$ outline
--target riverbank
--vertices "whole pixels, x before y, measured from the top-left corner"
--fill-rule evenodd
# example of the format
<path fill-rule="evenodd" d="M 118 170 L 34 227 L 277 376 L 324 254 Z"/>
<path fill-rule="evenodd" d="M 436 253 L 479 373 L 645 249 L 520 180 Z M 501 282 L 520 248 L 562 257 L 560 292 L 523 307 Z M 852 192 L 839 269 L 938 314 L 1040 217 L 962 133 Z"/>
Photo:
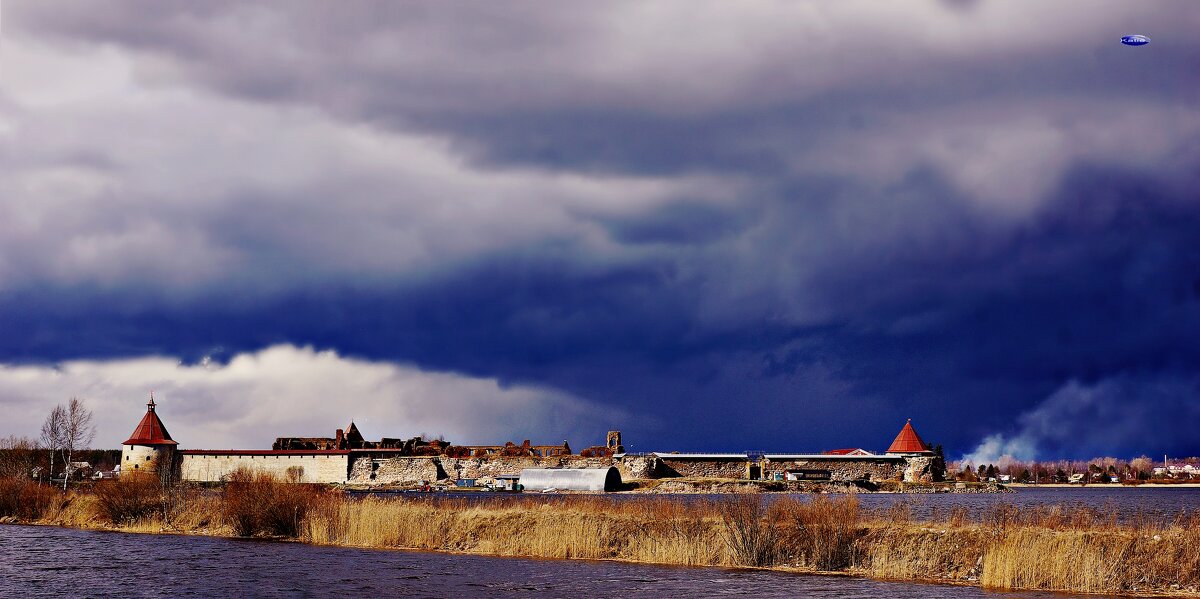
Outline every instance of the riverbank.
<path fill-rule="evenodd" d="M 1060 488 L 1083 489 L 1124 489 L 1157 488 L 1169 489 L 1174 488 L 1200 488 L 1200 483 L 1160 483 L 1145 482 L 1145 483 L 1130 484 L 1118 483 L 1108 484 L 1060 483 L 1043 483 L 1039 484 L 1019 483 L 1005 483 L 1005 486 L 1013 488 Z"/>
<path fill-rule="evenodd" d="M 714 495 L 759 494 L 991 494 L 1013 492 L 1007 486 L 995 483 L 968 483 L 946 482 L 932 483 L 889 481 L 801 481 L 726 479 L 710 477 L 675 477 L 658 479 L 636 479 L 624 482 L 620 487 L 612 491 L 570 491 L 554 490 L 552 494 L 571 495 Z M 368 485 L 346 484 L 337 487 L 353 493 L 382 495 L 392 493 L 417 492 L 432 492 L 415 485 Z M 466 488 L 440 483 L 429 487 L 434 492 L 456 495 L 464 495 L 492 492 L 484 487 Z M 525 493 L 539 493 L 539 490 L 526 490 Z"/>
<path fill-rule="evenodd" d="M 154 485 L 129 486 L 113 483 L 105 490 L 53 495 L 37 517 L 7 515 L 8 521 L 118 531 L 285 538 L 318 545 L 427 550 L 487 555 L 570 559 L 595 559 L 691 566 L 764 567 L 797 572 L 846 574 L 884 579 L 976 585 L 996 589 L 1024 589 L 1100 593 L 1200 595 L 1200 521 L 1186 518 L 1163 524 L 1119 524 L 1098 510 L 1053 507 L 1020 510 L 1000 504 L 975 522 L 953 509 L 937 518 L 913 520 L 902 505 L 880 514 L 865 511 L 855 497 L 816 496 L 807 502 L 782 496 L 767 502 L 757 495 L 672 502 L 649 496 L 615 502 L 600 496 L 547 497 L 526 495 L 485 502 L 456 498 L 357 498 L 302 485 L 250 480 L 215 492 L 183 487 L 163 493 Z"/>

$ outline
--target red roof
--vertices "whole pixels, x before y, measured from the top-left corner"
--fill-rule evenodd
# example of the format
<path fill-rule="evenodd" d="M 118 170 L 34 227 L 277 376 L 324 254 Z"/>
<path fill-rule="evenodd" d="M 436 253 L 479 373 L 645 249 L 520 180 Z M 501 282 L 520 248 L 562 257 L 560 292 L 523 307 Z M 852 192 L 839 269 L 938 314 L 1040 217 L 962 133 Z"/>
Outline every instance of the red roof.
<path fill-rule="evenodd" d="M 824 455 L 871 455 L 870 452 L 860 448 L 846 448 L 844 449 L 836 449 L 823 452 Z"/>
<path fill-rule="evenodd" d="M 911 418 L 904 426 L 891 445 L 888 449 L 886 453 L 932 453 L 929 447 L 919 436 L 911 424 Z"/>
<path fill-rule="evenodd" d="M 130 438 L 123 443 L 123 445 L 178 445 L 172 438 L 155 412 L 155 404 L 152 396 L 150 401 L 147 405 L 147 411 Z"/>

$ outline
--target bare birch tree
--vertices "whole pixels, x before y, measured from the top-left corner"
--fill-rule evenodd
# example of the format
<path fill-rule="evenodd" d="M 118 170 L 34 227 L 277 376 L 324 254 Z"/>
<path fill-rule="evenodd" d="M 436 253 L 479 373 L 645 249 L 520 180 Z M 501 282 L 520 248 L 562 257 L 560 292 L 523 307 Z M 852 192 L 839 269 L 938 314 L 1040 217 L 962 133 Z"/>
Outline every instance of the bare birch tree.
<path fill-rule="evenodd" d="M 66 415 L 61 442 L 62 448 L 66 455 L 66 466 L 63 484 L 65 490 L 72 471 L 72 458 L 74 450 L 86 448 L 94 439 L 95 429 L 92 412 L 86 408 L 83 401 L 77 398 L 72 398 L 65 411 Z"/>
<path fill-rule="evenodd" d="M 53 409 L 44 422 L 41 429 L 41 442 L 48 450 L 50 456 L 48 478 L 53 479 L 55 454 L 62 445 L 63 435 L 67 414 L 66 409 L 60 404 Z"/>

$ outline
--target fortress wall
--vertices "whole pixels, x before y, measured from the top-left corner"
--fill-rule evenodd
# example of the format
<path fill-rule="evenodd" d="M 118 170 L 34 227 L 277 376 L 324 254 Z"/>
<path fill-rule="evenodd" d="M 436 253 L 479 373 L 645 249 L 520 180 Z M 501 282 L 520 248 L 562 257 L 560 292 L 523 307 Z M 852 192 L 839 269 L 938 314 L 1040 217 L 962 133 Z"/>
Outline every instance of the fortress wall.
<path fill-rule="evenodd" d="M 659 458 L 652 456 L 626 456 L 617 461 L 615 465 L 618 469 L 623 480 L 648 479 L 659 478 L 661 475 L 662 467 Z"/>
<path fill-rule="evenodd" d="M 585 458 L 577 456 L 521 457 L 481 457 L 453 458 L 444 456 L 426 457 L 389 456 L 385 454 L 373 455 L 365 452 L 353 454 L 349 468 L 349 482 L 353 484 L 415 484 L 422 480 L 431 482 L 443 479 L 486 479 L 505 474 L 519 474 L 524 468 L 603 468 L 620 465 L 612 458 Z"/>
<path fill-rule="evenodd" d="M 441 457 L 441 464 L 446 476 L 452 479 L 473 479 L 493 477 L 503 474 L 519 474 L 521 470 L 528 468 L 603 468 L 615 465 L 613 458 L 585 458 L 578 456 L 552 456 L 548 457 L 529 457 L 451 458 Z"/>
<path fill-rule="evenodd" d="M 373 458 L 367 455 L 356 455 L 351 459 L 349 484 L 416 484 L 422 480 L 432 482 L 445 477 L 442 472 L 438 457 L 379 457 Z"/>
<path fill-rule="evenodd" d="M 747 479 L 747 468 L 749 461 L 745 459 L 671 459 L 670 455 L 660 455 L 658 457 L 660 461 L 660 476 L 672 477 L 676 476 L 685 477 L 698 477 L 736 479 Z"/>
<path fill-rule="evenodd" d="M 287 478 L 289 468 L 298 467 L 304 469 L 300 481 L 308 483 L 346 483 L 349 463 L 349 454 L 303 454 L 299 455 L 223 454 L 183 454 L 181 460 L 180 470 L 182 479 L 186 481 L 205 482 L 217 482 L 236 469 L 243 467 L 256 471 L 269 472 L 281 480 Z"/>
<path fill-rule="evenodd" d="M 860 480 L 880 481 L 901 479 L 906 466 L 905 460 L 883 460 L 864 457 L 860 459 L 822 459 L 818 458 L 774 461 L 766 460 L 763 465 L 763 477 L 769 478 L 776 472 L 791 470 L 829 470 L 831 480 L 843 481 Z"/>

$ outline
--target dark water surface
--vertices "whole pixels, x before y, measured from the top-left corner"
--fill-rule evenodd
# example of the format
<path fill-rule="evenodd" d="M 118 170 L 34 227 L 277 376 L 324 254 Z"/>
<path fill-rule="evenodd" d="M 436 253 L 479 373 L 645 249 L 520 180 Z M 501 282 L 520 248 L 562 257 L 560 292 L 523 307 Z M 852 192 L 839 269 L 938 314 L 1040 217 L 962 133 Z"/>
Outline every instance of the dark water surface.
<path fill-rule="evenodd" d="M 1168 522 L 1183 513 L 1200 512 L 1200 488 L 1158 487 L 1128 487 L 1102 485 L 1083 487 L 1017 487 L 1014 493 L 906 495 L 898 494 L 858 494 L 862 506 L 869 509 L 885 510 L 896 503 L 908 503 L 914 519 L 926 519 L 946 514 L 954 507 L 964 507 L 970 517 L 977 519 L 996 505 L 1007 504 L 1022 508 L 1060 505 L 1066 508 L 1088 508 L 1107 513 L 1113 513 L 1121 522 L 1139 518 L 1161 522 Z"/>
<path fill-rule="evenodd" d="M 940 599 L 993 598 L 1064 598 L 1070 595 L 1041 593 L 990 593 L 975 588 L 883 582 L 843 577 L 806 576 L 771 572 L 708 568 L 669 567 L 603 562 L 523 559 L 310 546 L 300 544 L 214 538 L 98 532 L 48 527 L 0 525 L 0 597 L 362 597 L 611 597 L 634 598 L 687 597 L 835 597 L 856 598 L 903 597 Z"/>
<path fill-rule="evenodd" d="M 1130 487 L 1099 485 L 1083 487 L 1018 487 L 1011 493 L 979 493 L 902 494 L 862 493 L 855 495 L 865 510 L 883 513 L 898 504 L 906 505 L 913 519 L 923 520 L 946 517 L 954 507 L 964 509 L 968 518 L 979 520 L 997 505 L 1009 505 L 1024 509 L 1033 507 L 1060 506 L 1067 508 L 1088 508 L 1103 513 L 1113 513 L 1119 521 L 1127 522 L 1138 518 L 1158 522 L 1169 522 L 1184 513 L 1200 512 L 1200 488 L 1174 487 Z M 488 493 L 379 493 L 386 496 L 415 500 L 424 500 L 434 497 L 460 498 L 469 501 L 511 501 L 545 503 L 564 500 L 572 495 L 528 493 L 520 494 Z M 730 495 L 696 494 L 646 494 L 619 493 L 599 496 L 612 501 L 667 500 L 696 501 L 729 499 Z M 814 494 L 797 494 L 788 496 L 803 500 L 813 499 Z M 765 494 L 764 499 L 771 502 L 785 495 Z"/>

